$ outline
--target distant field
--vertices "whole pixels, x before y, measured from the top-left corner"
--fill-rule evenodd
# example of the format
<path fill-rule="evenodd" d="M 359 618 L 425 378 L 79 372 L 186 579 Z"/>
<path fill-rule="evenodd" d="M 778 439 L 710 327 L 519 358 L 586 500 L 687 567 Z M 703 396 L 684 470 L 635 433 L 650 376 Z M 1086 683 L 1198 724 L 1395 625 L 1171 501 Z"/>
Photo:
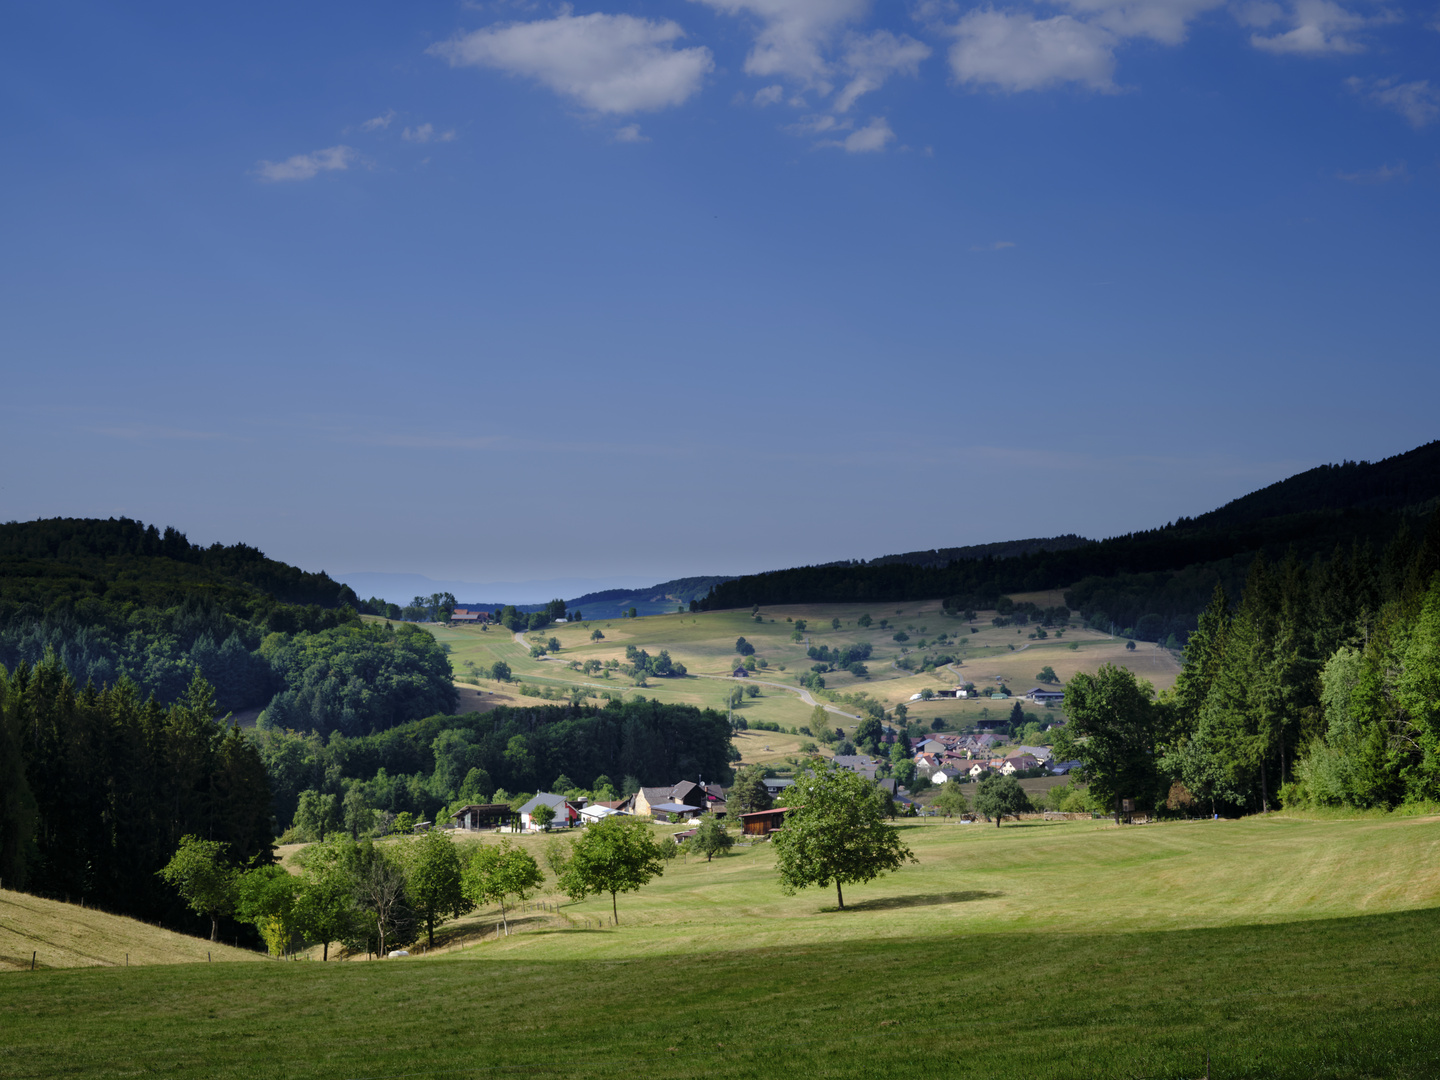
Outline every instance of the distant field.
<path fill-rule="evenodd" d="M 796 686 L 798 676 L 811 668 L 806 645 L 840 647 L 864 641 L 872 645 L 868 679 L 834 672 L 825 675 L 827 689 L 843 692 L 863 691 L 891 706 L 905 701 L 922 723 L 941 717 L 955 726 L 1010 709 L 1010 703 L 988 701 L 908 703 L 920 690 L 953 687 L 961 676 L 984 687 L 1002 678 L 1013 692 L 1022 693 L 1034 685 L 1041 668 L 1050 665 L 1061 680 L 1110 662 L 1126 666 L 1162 690 L 1172 686 L 1180 668 L 1174 654 L 1146 642 L 1127 652 L 1124 641 L 1086 629 L 1069 628 L 1061 639 L 1030 640 L 1032 628 L 994 627 L 985 611 L 971 624 L 945 614 L 938 600 L 887 605 L 790 605 L 762 609 L 760 622 L 747 611 L 666 614 L 634 619 L 592 620 L 558 626 L 528 635 L 531 642 L 558 638 L 563 648 L 552 657 L 537 661 L 503 629 L 430 627 L 437 639 L 449 646 L 456 673 L 467 684 L 466 661 L 486 670 L 498 659 L 511 665 L 515 683 L 504 685 L 482 680 L 473 685 L 521 702 L 536 700 L 517 695 L 518 682 L 564 690 L 639 694 L 665 701 L 722 709 L 734 684 L 728 680 L 697 678 L 697 674 L 728 676 L 740 659 L 734 644 L 743 635 L 769 665 L 754 677 Z M 692 674 L 684 679 L 652 679 L 644 689 L 617 675 L 607 679 L 569 670 L 569 660 L 624 660 L 629 643 L 654 655 L 664 648 Z M 808 724 L 812 708 L 794 692 L 763 686 L 760 699 L 747 699 L 738 712 L 748 720 L 774 722 L 788 727 Z M 922 640 L 930 644 L 928 651 L 955 654 L 957 667 L 917 675 L 893 667 L 905 648 L 916 654 Z M 806 641 L 793 642 L 794 619 L 807 619 Z M 875 622 L 868 630 L 857 623 L 867 612 Z M 899 630 L 910 638 L 901 644 L 892 639 Z M 589 640 L 597 628 L 605 635 L 599 642 Z M 844 718 L 834 718 L 836 726 L 851 726 Z M 933 644 L 943 632 L 948 643 Z"/>
<path fill-rule="evenodd" d="M 1082 1077 L 1187 1080 L 1203 1076 L 1207 1051 L 1214 1078 L 1434 1078 L 1440 1065 L 1440 818 L 1319 821 L 1273 818 L 1118 828 L 1102 823 L 1006 825 L 913 824 L 903 829 L 921 864 L 847 892 L 847 912 L 835 911 L 833 889 L 781 895 L 766 844 L 714 861 L 672 862 L 658 882 L 620 899 L 620 928 L 593 930 L 609 898 L 520 916 L 523 932 L 432 956 L 381 962 L 263 964 L 17 974 L 0 981 L 0 1076 L 349 1077 L 529 1076 L 876 1077 L 928 1075 L 1040 1080 Z M 482 913 L 468 921 L 472 938 L 494 916 Z"/>
<path fill-rule="evenodd" d="M 130 918 L 3 889 L 0 893 L 0 972 L 29 970 L 33 951 L 37 968 L 120 967 L 131 966 L 204 962 L 208 955 L 215 961 L 262 960 L 256 953 L 171 932 Z"/>

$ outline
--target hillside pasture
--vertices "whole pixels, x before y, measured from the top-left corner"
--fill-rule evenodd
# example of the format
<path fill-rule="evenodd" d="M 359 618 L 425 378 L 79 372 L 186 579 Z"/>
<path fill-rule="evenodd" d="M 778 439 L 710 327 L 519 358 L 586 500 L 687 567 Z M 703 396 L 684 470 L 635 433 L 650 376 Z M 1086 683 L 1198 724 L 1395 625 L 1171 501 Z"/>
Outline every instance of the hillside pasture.
<path fill-rule="evenodd" d="M 502 627 L 428 627 L 450 653 L 459 682 L 484 692 L 482 698 L 467 694 L 461 705 L 532 704 L 539 699 L 519 693 L 520 682 L 566 694 L 578 691 L 597 701 L 600 693 L 649 696 L 664 702 L 724 710 L 734 684 L 726 678 L 743 658 L 735 651 L 736 638 L 745 637 L 768 666 L 754 672 L 754 680 L 794 686 L 795 691 L 762 686 L 760 699 L 746 699 L 737 712 L 747 719 L 794 727 L 808 724 L 813 707 L 798 694 L 798 677 L 810 671 L 809 645 L 840 649 L 863 641 L 872 647 L 866 678 L 835 670 L 825 674 L 826 689 L 842 693 L 861 691 L 892 707 L 903 702 L 925 727 L 938 716 L 951 727 L 972 725 L 978 718 L 998 718 L 1010 702 L 944 700 L 926 703 L 908 701 L 914 693 L 950 688 L 963 678 L 983 688 L 1001 681 L 1018 695 L 1034 685 L 1040 668 L 1050 665 L 1062 681 L 1079 671 L 1094 672 L 1103 662 L 1125 665 L 1162 691 L 1172 685 L 1180 669 L 1175 654 L 1146 642 L 1126 651 L 1124 640 L 1072 625 L 1058 640 L 1051 629 L 1044 641 L 1029 638 L 1034 627 L 993 627 L 993 612 L 980 612 L 972 623 L 944 612 L 939 600 L 888 605 L 787 605 L 761 609 L 758 620 L 749 610 L 667 614 L 631 619 L 584 620 L 526 634 L 524 646 Z M 616 672 L 607 677 L 570 669 L 570 661 L 624 662 L 627 644 L 655 655 L 664 649 L 691 673 L 685 678 L 651 678 L 643 688 Z M 911 655 L 946 653 L 956 656 L 956 664 L 924 673 L 906 671 L 895 665 L 907 652 Z M 511 666 L 512 683 L 470 676 L 467 662 L 485 672 L 499 659 Z M 555 638 L 561 651 L 543 658 L 531 658 L 528 645 Z M 801 642 L 792 640 L 798 618 L 807 623 Z M 835 726 L 853 727 L 844 717 L 832 717 Z M 869 629 L 858 625 L 863 614 L 872 616 Z M 904 632 L 909 640 L 896 642 L 895 633 Z M 590 639 L 597 628 L 604 638 Z"/>
<path fill-rule="evenodd" d="M 260 964 L 18 974 L 0 981 L 0 1076 L 341 1077 L 539 1075 L 606 1078 L 658 1073 L 717 1078 L 774 1076 L 907 1077 L 923 1070 L 1008 1080 L 1197 1078 L 1217 1080 L 1431 1079 L 1440 1065 L 1440 818 L 1315 822 L 1275 818 L 1117 828 L 1103 823 L 906 826 L 903 834 L 921 863 L 847 892 L 847 911 L 835 910 L 833 889 L 782 895 L 764 843 L 715 860 L 672 861 L 658 881 L 620 899 L 620 926 L 596 929 L 609 897 L 520 917 L 522 932 L 431 955 L 379 962 Z M 472 915 L 471 942 L 492 913 Z M 537 854 L 544 837 L 521 837 Z"/>
<path fill-rule="evenodd" d="M 9 890 L 0 890 L 0 972 L 29 970 L 33 957 L 37 968 L 122 967 L 128 965 L 179 964 L 213 961 L 252 961 L 264 959 L 260 954 L 159 928 L 137 920 L 73 904 Z"/>

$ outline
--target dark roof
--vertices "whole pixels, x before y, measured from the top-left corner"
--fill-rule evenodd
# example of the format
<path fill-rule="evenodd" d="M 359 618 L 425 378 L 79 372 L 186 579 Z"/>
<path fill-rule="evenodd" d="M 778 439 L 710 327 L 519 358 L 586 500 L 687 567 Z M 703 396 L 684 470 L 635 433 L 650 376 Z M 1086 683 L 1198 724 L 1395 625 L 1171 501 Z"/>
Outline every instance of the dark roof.
<path fill-rule="evenodd" d="M 783 813 L 788 811 L 789 807 L 777 807 L 768 810 L 756 811 L 740 815 L 742 820 L 764 816 L 769 816 Z"/>

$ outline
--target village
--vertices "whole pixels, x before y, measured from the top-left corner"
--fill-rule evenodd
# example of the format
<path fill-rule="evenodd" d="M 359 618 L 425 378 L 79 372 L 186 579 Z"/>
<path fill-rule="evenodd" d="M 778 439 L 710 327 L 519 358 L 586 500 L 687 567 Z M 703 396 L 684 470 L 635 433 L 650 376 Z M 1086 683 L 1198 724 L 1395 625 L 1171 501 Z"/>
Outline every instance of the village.
<path fill-rule="evenodd" d="M 539 792 L 516 808 L 504 803 L 469 804 L 458 809 L 440 828 L 465 832 L 492 831 L 540 832 L 584 827 L 613 816 L 629 816 L 678 825 L 692 824 L 707 813 L 738 829 L 745 837 L 762 839 L 784 827 L 786 790 L 795 784 L 795 775 L 765 767 L 731 814 L 731 794 L 744 785 L 744 763 L 737 763 L 738 784 L 729 788 L 717 783 L 682 779 L 668 786 L 644 786 L 616 800 L 594 800 L 583 794 Z M 917 788 L 925 787 L 930 795 L 948 783 L 977 785 L 990 775 L 1016 778 L 1065 777 L 1082 765 L 1078 760 L 1056 761 L 1049 745 L 1008 745 L 1006 737 L 992 730 L 964 733 L 942 732 L 908 741 Z M 891 817 L 929 817 L 941 813 L 892 776 L 883 775 L 892 769 L 895 757 L 837 753 L 829 759 L 818 759 L 816 764 L 850 771 L 871 782 L 892 809 Z M 1024 696 L 1027 701 L 1058 704 L 1064 693 L 1035 687 Z M 892 748 L 905 735 L 892 725 L 883 727 L 882 744 Z M 674 832 L 671 838 L 678 846 L 696 834 L 693 827 Z M 975 813 L 959 814 L 962 821 L 976 821 Z M 419 822 L 416 830 L 431 828 L 432 822 Z M 964 695 L 965 687 L 949 692 L 949 696 Z M 1064 725 L 1058 717 L 1052 727 Z"/>

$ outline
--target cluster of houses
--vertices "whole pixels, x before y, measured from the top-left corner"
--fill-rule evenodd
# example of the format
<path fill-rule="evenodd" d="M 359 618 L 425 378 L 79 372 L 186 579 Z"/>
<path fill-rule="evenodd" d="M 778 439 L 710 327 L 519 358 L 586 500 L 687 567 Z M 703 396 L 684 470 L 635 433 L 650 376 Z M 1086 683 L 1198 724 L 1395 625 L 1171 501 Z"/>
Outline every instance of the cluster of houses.
<path fill-rule="evenodd" d="M 992 732 L 972 735 L 944 735 L 922 740 L 914 746 L 917 775 L 924 775 L 934 784 L 941 784 L 956 779 L 978 779 L 992 772 L 1007 775 L 1044 768 L 1054 775 L 1065 775 L 1080 763 L 1071 761 L 1055 762 L 1050 748 L 1041 746 L 1020 746 L 1004 757 L 997 756 L 991 750 L 1003 740 Z"/>
<path fill-rule="evenodd" d="M 719 784 L 682 781 L 666 787 L 642 787 L 634 794 L 618 800 L 592 802 L 583 797 L 570 798 L 554 793 L 538 793 L 516 811 L 506 804 L 472 804 L 461 808 L 451 817 L 450 828 L 469 831 L 500 828 L 527 831 L 583 826 L 616 814 L 665 819 L 674 822 L 686 822 L 706 813 L 726 816 L 726 792 Z M 865 754 L 836 756 L 835 764 L 873 781 L 901 804 L 911 801 L 892 778 L 875 778 L 882 762 Z M 740 815 L 742 830 L 748 835 L 765 836 L 782 826 L 787 807 L 779 807 Z M 782 802 L 785 791 L 795 783 L 793 779 L 772 777 L 761 780 L 770 798 Z M 674 834 L 677 843 L 693 834 L 693 830 Z M 547 823 L 541 824 L 546 815 L 537 813 L 544 806 L 552 812 Z"/>

